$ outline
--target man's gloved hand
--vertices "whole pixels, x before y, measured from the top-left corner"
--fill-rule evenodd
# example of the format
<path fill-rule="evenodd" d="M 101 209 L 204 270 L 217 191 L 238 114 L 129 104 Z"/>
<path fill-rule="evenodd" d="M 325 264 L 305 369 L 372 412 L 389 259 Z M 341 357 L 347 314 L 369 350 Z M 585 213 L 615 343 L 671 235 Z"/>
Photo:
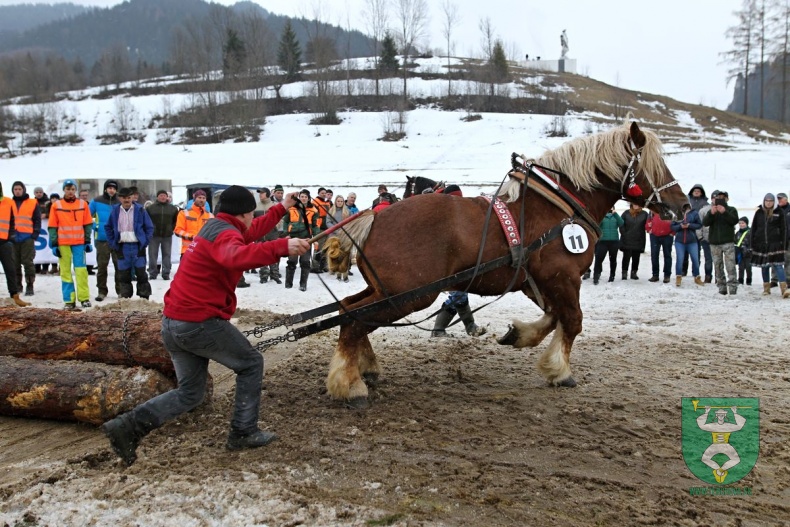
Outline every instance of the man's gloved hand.
<path fill-rule="evenodd" d="M 146 255 L 146 247 L 141 246 L 138 251 L 137 256 L 138 257 L 145 257 Z"/>
<path fill-rule="evenodd" d="M 55 257 L 60 258 L 61 256 L 61 254 L 58 246 L 54 246 L 53 248 L 52 246 L 52 252 Z"/>
<path fill-rule="evenodd" d="M 93 250 L 93 248 L 91 244 L 86 244 L 85 247 L 85 252 L 87 253 L 91 253 Z"/>

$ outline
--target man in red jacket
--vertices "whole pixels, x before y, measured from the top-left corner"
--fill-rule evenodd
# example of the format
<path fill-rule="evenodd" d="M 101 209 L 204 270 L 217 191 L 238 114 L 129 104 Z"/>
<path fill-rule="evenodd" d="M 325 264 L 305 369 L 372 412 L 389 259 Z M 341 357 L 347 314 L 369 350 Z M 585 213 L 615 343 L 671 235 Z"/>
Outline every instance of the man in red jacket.
<path fill-rule="evenodd" d="M 659 282 L 659 252 L 663 250 L 663 283 L 669 283 L 672 269 L 672 247 L 674 243 L 674 238 L 671 226 L 671 221 L 661 219 L 659 215 L 651 212 L 645 225 L 645 230 L 649 234 L 651 254 L 652 276 L 648 282 Z"/>
<path fill-rule="evenodd" d="M 308 240 L 284 238 L 253 244 L 270 231 L 296 202 L 295 194 L 289 194 L 282 203 L 271 207 L 265 215 L 253 219 L 256 202 L 250 191 L 244 187 L 233 185 L 222 192 L 216 217 L 207 221 L 183 256 L 177 273 L 164 298 L 165 306 L 162 321 L 162 338 L 174 364 L 178 382 L 177 388 L 147 401 L 131 411 L 105 423 L 102 428 L 116 454 L 129 466 L 135 461 L 137 445 L 146 434 L 199 405 L 204 398 L 209 360 L 214 360 L 237 373 L 234 412 L 226 448 L 230 450 L 261 447 L 276 439 L 276 435 L 258 429 L 258 420 L 263 371 L 263 357 L 229 321 L 236 309 L 235 287 L 245 270 L 271 264 L 281 257 L 303 255 L 309 248 Z"/>

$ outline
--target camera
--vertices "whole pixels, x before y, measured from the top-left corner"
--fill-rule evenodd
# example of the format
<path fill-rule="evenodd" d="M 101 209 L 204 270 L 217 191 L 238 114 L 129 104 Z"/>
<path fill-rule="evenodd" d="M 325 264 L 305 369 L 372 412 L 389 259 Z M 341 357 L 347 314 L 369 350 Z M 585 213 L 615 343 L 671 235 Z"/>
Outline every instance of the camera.
<path fill-rule="evenodd" d="M 722 198 L 716 198 L 715 201 L 715 205 L 727 206 L 726 205 L 726 199 Z"/>

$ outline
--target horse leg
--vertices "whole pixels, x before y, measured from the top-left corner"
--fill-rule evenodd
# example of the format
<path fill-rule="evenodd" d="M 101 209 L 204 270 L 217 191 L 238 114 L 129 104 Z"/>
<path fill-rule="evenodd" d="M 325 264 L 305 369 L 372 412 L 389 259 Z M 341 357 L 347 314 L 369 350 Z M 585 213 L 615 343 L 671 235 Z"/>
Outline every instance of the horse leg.
<path fill-rule="evenodd" d="M 529 347 L 534 347 L 541 343 L 545 338 L 556 326 L 556 319 L 551 312 L 547 310 L 541 318 L 536 321 L 529 323 L 513 320 L 512 324 L 508 331 L 503 337 L 498 340 L 498 343 L 504 345 L 511 345 L 518 348 Z"/>
<path fill-rule="evenodd" d="M 347 400 L 349 405 L 354 408 L 365 408 L 369 406 L 368 399 L 368 389 L 361 376 L 361 365 L 378 373 L 378 366 L 367 336 L 367 328 L 362 324 L 355 321 L 341 326 L 340 333 L 336 350 L 331 360 L 326 385 L 329 395 L 336 399 Z"/>
<path fill-rule="evenodd" d="M 538 369 L 547 379 L 549 383 L 557 386 L 570 387 L 576 386 L 576 382 L 571 375 L 570 358 L 573 343 L 576 337 L 582 330 L 582 314 L 579 302 L 580 277 L 576 277 L 576 289 L 570 283 L 562 287 L 549 290 L 552 296 L 551 301 L 557 321 L 554 334 L 547 349 L 543 352 L 538 362 Z"/>

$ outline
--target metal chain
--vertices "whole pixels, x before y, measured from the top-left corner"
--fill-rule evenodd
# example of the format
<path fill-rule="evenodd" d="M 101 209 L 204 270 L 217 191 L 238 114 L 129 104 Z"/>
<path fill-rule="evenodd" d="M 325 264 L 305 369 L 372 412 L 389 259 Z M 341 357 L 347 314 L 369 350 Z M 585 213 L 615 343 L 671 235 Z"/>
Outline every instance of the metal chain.
<path fill-rule="evenodd" d="M 131 351 L 129 350 L 128 327 L 131 317 L 137 313 L 136 311 L 132 311 L 127 314 L 124 319 L 122 330 L 122 345 L 124 353 L 128 360 L 130 365 L 135 365 L 136 363 L 131 354 Z"/>
<path fill-rule="evenodd" d="M 271 338 L 260 342 L 253 346 L 253 348 L 262 353 L 267 349 L 277 344 L 284 342 L 295 342 L 297 338 L 294 332 L 294 330 L 290 330 L 285 334 L 281 336 Z"/>
<path fill-rule="evenodd" d="M 245 336 L 249 336 L 251 335 L 256 338 L 261 338 L 264 334 L 270 330 L 287 324 L 285 321 L 281 321 L 274 323 L 255 327 L 250 330 L 242 331 Z"/>

